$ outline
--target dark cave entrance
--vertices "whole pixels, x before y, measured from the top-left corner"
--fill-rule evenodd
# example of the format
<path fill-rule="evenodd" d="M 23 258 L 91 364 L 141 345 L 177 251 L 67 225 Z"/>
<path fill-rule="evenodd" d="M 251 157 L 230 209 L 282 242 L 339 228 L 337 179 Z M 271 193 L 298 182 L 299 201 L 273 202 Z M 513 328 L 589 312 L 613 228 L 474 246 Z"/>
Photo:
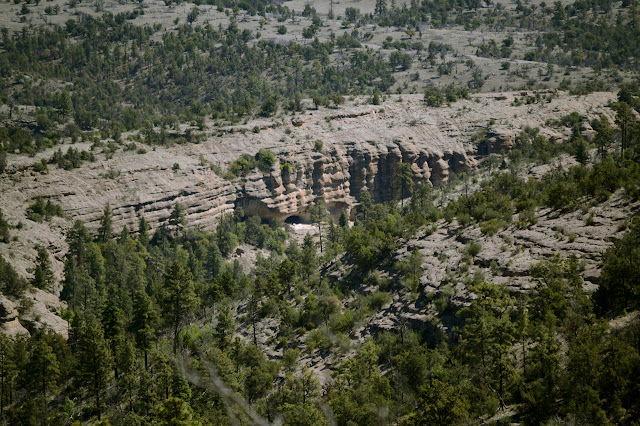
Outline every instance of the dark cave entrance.
<path fill-rule="evenodd" d="M 292 216 L 287 217 L 284 222 L 286 224 L 299 224 L 304 223 L 304 222 L 300 216 L 296 215 L 292 215 Z"/>

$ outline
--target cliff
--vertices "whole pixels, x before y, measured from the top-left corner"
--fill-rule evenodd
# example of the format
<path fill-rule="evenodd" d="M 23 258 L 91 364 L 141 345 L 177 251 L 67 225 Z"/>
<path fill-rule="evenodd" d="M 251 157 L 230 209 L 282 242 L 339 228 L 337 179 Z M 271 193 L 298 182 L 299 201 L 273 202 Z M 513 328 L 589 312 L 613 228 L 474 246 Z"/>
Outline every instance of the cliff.
<path fill-rule="evenodd" d="M 283 114 L 271 119 L 258 119 L 234 127 L 218 127 L 207 121 L 206 137 L 200 143 L 150 147 L 137 143 L 147 151 L 125 150 L 123 145 L 114 153 L 103 153 L 101 148 L 92 149 L 98 161 L 85 163 L 78 169 L 64 170 L 50 164 L 48 174 L 35 173 L 30 166 L 41 159 L 51 158 L 55 149 L 67 150 L 71 145 L 65 144 L 31 157 L 9 154 L 8 172 L 0 176 L 0 206 L 11 225 L 23 225 L 11 231 L 14 241 L 0 245 L 0 253 L 25 277 L 33 263 L 36 245 L 47 247 L 52 254 L 56 276 L 61 279 L 63 259 L 66 251 L 64 235 L 75 219 L 83 220 L 90 229 L 96 229 L 105 204 L 111 204 L 115 232 L 125 226 L 135 230 L 139 216 L 144 216 L 153 228 L 163 225 L 176 201 L 184 205 L 189 224 L 213 230 L 220 216 L 242 205 L 247 215 L 256 214 L 266 219 L 304 221 L 309 219 L 308 206 L 317 198 L 322 198 L 332 214 L 337 215 L 343 210 L 350 212 L 362 191 L 367 189 L 378 202 L 392 199 L 395 171 L 400 161 L 411 165 L 416 183 L 426 181 L 434 184 L 447 179 L 450 173 L 474 167 L 483 154 L 508 149 L 523 126 L 540 126 L 544 135 L 562 138 L 569 135 L 570 131 L 547 130 L 545 123 L 576 110 L 590 119 L 600 114 L 612 114 L 603 106 L 615 96 L 609 92 L 576 97 L 561 93 L 546 93 L 539 103 L 523 105 L 513 101 L 527 94 L 518 93 L 481 94 L 442 108 L 426 108 L 420 95 L 391 96 L 380 105 L 368 105 L 365 99 L 352 99 L 339 109 L 322 108 L 291 116 Z M 276 162 L 269 173 L 255 171 L 243 178 L 227 180 L 213 172 L 211 164 L 224 168 L 243 153 L 254 155 L 262 147 L 276 152 Z M 26 208 L 39 195 L 61 205 L 70 220 L 56 219 L 48 223 L 37 223 L 27 219 Z M 491 147 L 480 146 L 471 138 L 481 130 L 487 130 Z M 91 150 L 91 144 L 76 143 L 73 148 Z M 317 139 L 322 141 L 322 150 L 314 151 Z"/>

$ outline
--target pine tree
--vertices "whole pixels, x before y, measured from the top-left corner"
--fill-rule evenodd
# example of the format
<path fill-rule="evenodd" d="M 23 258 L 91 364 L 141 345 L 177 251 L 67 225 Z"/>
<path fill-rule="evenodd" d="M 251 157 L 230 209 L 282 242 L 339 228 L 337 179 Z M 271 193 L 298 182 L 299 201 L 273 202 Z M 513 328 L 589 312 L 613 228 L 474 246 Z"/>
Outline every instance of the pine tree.
<path fill-rule="evenodd" d="M 177 350 L 179 330 L 183 322 L 193 311 L 200 301 L 195 294 L 195 286 L 190 272 L 185 270 L 180 262 L 176 261 L 169 266 L 166 274 L 161 292 L 161 301 L 164 314 L 167 321 L 173 330 L 173 344 L 174 354 Z"/>
<path fill-rule="evenodd" d="M 82 223 L 78 221 L 67 237 L 69 244 L 69 250 L 66 257 L 64 268 L 64 274 L 65 278 L 61 294 L 61 298 L 69 303 L 73 310 L 86 310 L 92 308 L 99 309 L 105 296 L 104 279 L 105 274 L 104 261 L 100 248 L 90 240 L 90 235 Z"/>
<path fill-rule="evenodd" d="M 9 242 L 9 225 L 7 221 L 4 218 L 2 210 L 0 208 L 0 242 Z"/>
<path fill-rule="evenodd" d="M 586 141 L 582 137 L 578 137 L 574 142 L 575 152 L 574 156 L 575 156 L 576 161 L 583 165 L 587 164 L 589 160 L 589 148 Z"/>
<path fill-rule="evenodd" d="M 317 250 L 311 234 L 306 234 L 304 239 L 301 256 L 301 272 L 305 279 L 308 284 L 311 277 L 318 267 Z"/>
<path fill-rule="evenodd" d="M 150 297 L 143 291 L 139 291 L 134 295 L 133 311 L 133 315 L 130 328 L 135 338 L 137 347 L 144 352 L 144 360 L 145 370 L 148 370 L 148 352 L 151 347 L 154 337 L 158 321 L 158 316 L 152 301 Z"/>
<path fill-rule="evenodd" d="M 170 226 L 172 226 L 176 235 L 183 230 L 187 223 L 186 218 L 184 207 L 180 203 L 176 203 L 171 213 L 168 221 Z"/>
<path fill-rule="evenodd" d="M 138 233 L 138 240 L 142 245 L 146 247 L 148 246 L 150 237 L 148 232 L 150 228 L 148 223 L 144 217 L 145 216 L 141 216 L 139 220 Z"/>
<path fill-rule="evenodd" d="M 360 193 L 359 202 L 357 209 L 358 212 L 361 213 L 365 222 L 367 221 L 369 213 L 373 206 L 373 201 L 370 193 L 366 189 Z"/>
<path fill-rule="evenodd" d="M 218 316 L 218 322 L 216 326 L 216 337 L 218 341 L 218 345 L 223 351 L 229 346 L 235 327 L 235 323 L 232 316 L 230 307 L 226 305 L 220 309 Z"/>
<path fill-rule="evenodd" d="M 313 204 L 309 207 L 311 216 L 311 221 L 318 226 L 319 238 L 320 249 L 321 253 L 323 252 L 322 231 L 322 222 L 326 219 L 327 213 L 323 200 L 319 199 Z"/>
<path fill-rule="evenodd" d="M 209 246 L 205 262 L 206 272 L 206 276 L 210 279 L 214 279 L 222 272 L 224 264 L 224 260 L 217 243 L 214 241 L 212 241 Z"/>
<path fill-rule="evenodd" d="M 103 214 L 100 219 L 100 226 L 98 229 L 98 241 L 104 243 L 108 241 L 112 238 L 113 233 L 112 226 L 112 212 L 109 203 L 107 203 L 103 211 Z"/>
<path fill-rule="evenodd" d="M 413 172 L 409 163 L 399 163 L 396 170 L 395 179 L 395 189 L 401 201 L 403 208 L 404 204 L 404 199 L 407 194 L 407 192 L 410 197 L 413 189 Z"/>
<path fill-rule="evenodd" d="M 257 323 L 260 317 L 261 299 L 259 289 L 253 287 L 253 291 L 251 291 L 251 295 L 247 304 L 247 317 L 250 322 L 252 327 L 253 339 L 253 343 L 256 347 L 258 345 L 257 338 Z"/>
<path fill-rule="evenodd" d="M 126 244 L 130 237 L 130 233 L 128 227 L 124 225 L 119 236 L 117 241 L 119 245 L 121 245 Z"/>
<path fill-rule="evenodd" d="M 14 346 L 13 341 L 8 338 L 5 334 L 0 333 L 0 416 L 4 416 L 4 409 L 7 397 L 11 392 L 10 389 L 11 388 L 10 384 L 13 380 L 16 370 L 16 365 L 13 361 L 13 352 Z"/>
<path fill-rule="evenodd" d="M 118 386 L 127 397 L 129 404 L 129 410 L 133 411 L 134 392 L 138 381 L 138 377 L 136 357 L 135 348 L 131 340 L 127 340 L 122 343 L 121 349 L 115 363 L 121 374 L 118 382 Z"/>
<path fill-rule="evenodd" d="M 56 356 L 51 347 L 41 338 L 37 343 L 31 354 L 26 370 L 25 370 L 30 377 L 32 385 L 32 390 L 39 387 L 45 401 L 49 387 L 55 385 L 60 375 L 60 366 Z"/>
<path fill-rule="evenodd" d="M 342 228 L 348 228 L 349 226 L 349 219 L 345 211 L 343 210 L 339 218 L 339 226 Z"/>
<path fill-rule="evenodd" d="M 37 247 L 37 253 L 36 262 L 34 270 L 34 275 L 32 281 L 32 285 L 40 289 L 51 291 L 55 282 L 48 251 L 43 247 Z"/>
<path fill-rule="evenodd" d="M 172 425 L 198 425 L 193 419 L 193 410 L 187 402 L 179 398 L 171 397 L 164 402 L 160 407 L 156 417 L 160 422 L 161 424 Z"/>
<path fill-rule="evenodd" d="M 101 402 L 100 397 L 107 385 L 110 371 L 111 371 L 113 360 L 108 344 L 104 337 L 103 330 L 98 322 L 92 321 L 83 326 L 80 331 L 77 344 L 78 350 L 77 355 L 78 377 L 82 384 L 88 387 L 95 397 L 96 407 L 99 419 L 101 419 Z"/>
<path fill-rule="evenodd" d="M 629 147 L 629 137 L 630 131 L 633 125 L 634 121 L 631 107 L 625 102 L 620 102 L 615 105 L 616 114 L 615 123 L 619 126 L 621 135 L 621 156 L 624 157 L 625 150 Z"/>
<path fill-rule="evenodd" d="M 612 142 L 613 131 L 610 126 L 609 122 L 607 118 L 603 116 L 598 120 L 594 120 L 592 124 L 596 131 L 596 135 L 594 139 L 594 142 L 597 148 L 598 153 L 601 160 L 605 158 L 608 154 L 608 150 Z"/>
<path fill-rule="evenodd" d="M 64 116 L 68 115 L 72 110 L 73 108 L 71 97 L 69 94 L 69 92 L 65 90 L 59 94 L 58 101 L 58 107 L 61 111 Z"/>
<path fill-rule="evenodd" d="M 514 300 L 509 296 L 504 287 L 486 283 L 481 283 L 470 287 L 477 296 L 468 307 L 462 310 L 467 319 L 463 332 L 464 339 L 462 346 L 463 351 L 473 365 L 476 365 L 485 386 L 496 391 L 501 409 L 505 407 L 505 400 L 508 388 L 514 373 L 515 365 L 514 345 L 516 337 L 515 325 L 510 316 L 514 306 Z"/>
<path fill-rule="evenodd" d="M 83 265 L 86 259 L 86 247 L 91 240 L 91 236 L 85 226 L 81 221 L 77 220 L 74 224 L 73 228 L 69 231 L 66 237 L 66 241 L 69 247 L 67 255 L 67 259 L 75 256 L 77 264 Z"/>
<path fill-rule="evenodd" d="M 119 353 L 125 340 L 125 328 L 124 312 L 117 306 L 115 297 L 109 297 L 106 302 L 102 312 L 102 325 L 104 332 L 104 336 L 107 341 L 110 348 L 113 359 L 117 361 L 119 357 Z M 115 378 L 118 379 L 118 363 L 115 361 L 113 365 Z"/>

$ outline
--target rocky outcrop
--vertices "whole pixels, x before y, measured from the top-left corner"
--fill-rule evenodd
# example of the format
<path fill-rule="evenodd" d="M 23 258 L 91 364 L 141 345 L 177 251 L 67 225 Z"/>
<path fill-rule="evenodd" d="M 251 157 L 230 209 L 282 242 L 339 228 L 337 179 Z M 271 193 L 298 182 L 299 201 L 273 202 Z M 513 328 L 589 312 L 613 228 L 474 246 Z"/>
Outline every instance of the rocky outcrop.
<path fill-rule="evenodd" d="M 455 220 L 451 223 L 438 222 L 434 232 L 424 233 L 402 244 L 395 254 L 395 260 L 403 259 L 416 248 L 423 255 L 422 274 L 420 281 L 420 298 L 414 301 L 402 292 L 394 294 L 394 302 L 370 320 L 360 331 L 364 335 L 397 328 L 404 324 L 428 327 L 434 318 L 439 317 L 444 331 L 454 326 L 455 317 L 437 312 L 432 304 L 427 303 L 424 295 L 430 295 L 431 299 L 440 299 L 456 309 L 467 305 L 471 297 L 465 281 L 470 280 L 477 274 L 482 274 L 487 282 L 504 285 L 512 292 L 528 291 L 537 285 L 537 280 L 531 277 L 531 266 L 560 253 L 564 258 L 576 256 L 586 292 L 597 288 L 603 254 L 615 238 L 621 237 L 626 231 L 625 222 L 640 212 L 640 202 L 630 202 L 621 190 L 603 203 L 595 206 L 588 212 L 578 211 L 563 213 L 546 209 L 538 210 L 538 223 L 520 229 L 514 224 L 494 235 L 483 235 L 478 226 L 460 227 Z M 469 265 L 467 251 L 470 241 L 479 244 L 481 249 Z"/>
<path fill-rule="evenodd" d="M 425 108 L 420 95 L 404 95 L 401 102 L 391 97 L 381 105 L 359 105 L 357 100 L 339 110 L 322 109 L 273 120 L 259 119 L 240 126 L 212 129 L 205 140 L 197 144 L 148 148 L 146 153 L 136 154 L 131 150 L 117 152 L 107 157 L 96 151 L 97 162 L 83 164 L 82 168 L 66 171 L 51 166 L 48 174 L 42 175 L 29 171 L 28 165 L 52 155 L 53 150 L 39 154 L 34 158 L 9 155 L 9 169 L 15 173 L 0 176 L 0 188 L 3 194 L 0 206 L 10 220 L 25 223 L 24 233 L 39 226 L 26 220 L 25 208 L 38 195 L 60 204 L 70 218 L 81 220 L 95 230 L 105 203 L 111 204 L 115 230 L 125 225 L 135 228 L 139 217 L 144 216 L 153 228 L 161 226 L 168 217 L 174 204 L 179 201 L 185 208 L 189 223 L 209 229 L 214 228 L 220 216 L 242 205 L 247 212 L 267 218 L 308 217 L 307 207 L 317 198 L 322 198 L 332 213 L 354 208 L 361 192 L 367 189 L 378 202 L 392 199 L 395 171 L 399 162 L 410 162 L 416 182 L 439 182 L 447 179 L 450 173 L 474 167 L 478 151 L 489 153 L 510 150 L 518 131 L 526 125 L 543 127 L 546 120 L 559 118 L 571 110 L 594 116 L 601 113 L 612 94 L 594 94 L 579 98 L 562 95 L 547 103 L 517 106 L 511 100 L 520 93 L 509 93 L 497 98 L 493 95 L 482 95 L 441 108 Z M 226 180 L 212 171 L 214 165 L 223 168 L 244 153 L 255 154 L 259 148 L 268 148 L 277 154 L 278 162 L 270 173 L 254 173 L 244 179 Z M 471 141 L 471 136 L 483 129 L 488 130 L 488 146 L 481 148 Z M 322 140 L 322 152 L 313 151 L 317 140 Z M 90 144 L 75 144 L 76 149 L 91 149 Z M 57 241 L 38 241 L 48 246 L 57 245 Z M 34 231 L 35 239 L 43 233 Z"/>
<path fill-rule="evenodd" d="M 22 335 L 28 334 L 28 331 L 23 327 L 18 318 L 18 311 L 16 306 L 13 302 L 2 295 L 0 295 L 0 332 L 10 337 L 16 337 Z"/>
<path fill-rule="evenodd" d="M 503 127 L 496 127 L 488 129 L 486 139 L 482 141 L 478 144 L 478 154 L 483 155 L 507 153 L 513 148 L 515 141 L 515 131 Z"/>
<path fill-rule="evenodd" d="M 25 302 L 29 307 L 27 311 L 21 316 L 21 320 L 29 331 L 33 331 L 43 328 L 47 330 L 61 335 L 66 339 L 68 336 L 69 323 L 61 318 L 62 310 L 66 305 L 58 299 L 55 295 L 39 289 L 31 289 L 24 297 Z"/>
<path fill-rule="evenodd" d="M 309 205 L 320 198 L 336 217 L 341 211 L 351 212 L 363 190 L 368 190 L 376 201 L 392 200 L 396 169 L 401 162 L 410 164 L 415 182 L 437 183 L 446 180 L 451 173 L 475 167 L 479 148 L 471 136 L 485 129 L 490 137 L 487 153 L 509 150 L 517 134 L 524 126 L 541 127 L 541 133 L 550 132 L 543 124 L 575 110 L 589 119 L 602 114 L 612 119 L 611 111 L 604 106 L 616 96 L 610 93 L 598 93 L 577 97 L 560 94 L 548 102 L 521 106 L 513 101 L 520 93 L 478 95 L 442 108 L 426 108 L 421 95 L 390 96 L 382 105 L 361 104 L 362 99 L 352 99 L 338 111 L 326 108 L 274 119 L 257 119 L 243 125 L 221 128 L 208 121 L 207 137 L 199 143 L 171 146 L 146 146 L 144 150 L 121 149 L 109 154 L 94 150 L 97 161 L 84 163 L 79 169 L 65 170 L 50 165 L 47 175 L 32 171 L 31 164 L 51 157 L 56 149 L 68 150 L 68 145 L 59 146 L 31 157 L 15 154 L 8 155 L 8 173 L 0 174 L 0 207 L 13 228 L 11 244 L 0 243 L 0 252 L 22 276 L 29 276 L 36 254 L 35 245 L 46 247 L 52 255 L 53 269 L 59 283 L 62 277 L 62 262 L 67 249 L 64 236 L 74 220 L 81 220 L 91 229 L 96 230 L 104 207 L 108 202 L 112 209 L 114 229 L 117 233 L 124 225 L 135 230 L 139 218 L 144 216 L 152 228 L 163 226 L 176 202 L 184 206 L 189 224 L 210 230 L 214 229 L 220 217 L 241 205 L 247 214 L 256 214 L 266 219 L 309 221 Z M 270 173 L 255 172 L 243 178 L 227 180 L 215 173 L 243 154 L 255 154 L 261 147 L 275 152 L 277 159 Z M 37 223 L 27 219 L 26 208 L 38 195 L 63 206 L 67 219 L 55 218 L 51 222 Z M 64 330 L 65 324 L 48 316 L 57 310 L 45 305 L 36 307 L 34 316 L 24 318 L 24 325 L 39 323 L 56 330 Z M 82 142 L 72 145 L 76 150 L 93 150 L 91 143 Z"/>
<path fill-rule="evenodd" d="M 349 213 L 356 204 L 362 191 L 369 191 L 375 201 L 382 202 L 391 200 L 394 196 L 395 178 L 398 164 L 407 163 L 411 165 L 415 181 L 432 183 L 446 180 L 450 171 L 460 171 L 473 165 L 474 161 L 467 156 L 465 152 L 435 152 L 424 146 L 409 141 L 393 140 L 383 144 L 375 144 L 358 142 L 346 143 L 341 146 L 333 146 L 330 152 L 293 155 L 285 155 L 274 167 L 269 175 L 255 174 L 247 178 L 235 203 L 242 206 L 246 214 L 255 214 L 264 218 L 284 220 L 294 215 L 301 220 L 309 220 L 308 207 L 317 199 L 323 200 L 330 214 L 337 216 L 343 210 Z M 287 157 L 295 164 L 290 167 L 282 167 L 288 163 Z"/>

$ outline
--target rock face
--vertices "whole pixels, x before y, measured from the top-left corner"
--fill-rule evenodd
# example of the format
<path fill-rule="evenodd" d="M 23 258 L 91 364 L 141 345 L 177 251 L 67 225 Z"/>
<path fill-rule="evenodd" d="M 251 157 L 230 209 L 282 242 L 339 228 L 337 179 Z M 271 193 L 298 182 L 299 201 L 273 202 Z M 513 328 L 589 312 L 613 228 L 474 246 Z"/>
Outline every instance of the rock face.
<path fill-rule="evenodd" d="M 539 222 L 524 229 L 518 229 L 514 224 L 492 236 L 482 234 L 478 226 L 460 228 L 455 220 L 450 225 L 441 220 L 433 233 L 419 235 L 401 245 L 395 254 L 396 261 L 403 259 L 416 248 L 423 255 L 422 274 L 420 281 L 421 290 L 437 299 L 447 299 L 450 304 L 458 308 L 467 305 L 471 297 L 464 281 L 481 272 L 487 282 L 504 285 L 514 292 L 529 290 L 537 285 L 537 280 L 531 277 L 531 266 L 560 253 L 563 257 L 576 256 L 586 291 L 594 291 L 597 287 L 603 253 L 612 243 L 612 239 L 621 237 L 626 231 L 623 225 L 628 218 L 637 215 L 640 210 L 640 202 L 629 202 L 621 190 L 603 203 L 595 206 L 587 213 L 580 211 L 561 213 L 547 209 L 539 209 Z M 422 298 L 412 303 L 395 293 L 393 303 L 369 321 L 361 331 L 364 335 L 383 330 L 396 329 L 403 324 L 417 324 L 421 327 L 429 327 L 429 321 L 438 314 L 424 302 Z M 470 266 L 463 260 L 467 255 L 468 244 L 472 241 L 480 245 L 481 249 Z M 456 317 L 444 315 L 442 319 L 444 328 L 452 329 Z M 593 223 L 586 222 L 592 214 Z"/>
<path fill-rule="evenodd" d="M 10 337 L 16 337 L 20 335 L 28 334 L 28 332 L 22 325 L 18 319 L 18 311 L 15 304 L 4 296 L 0 294 L 0 332 Z"/>
<path fill-rule="evenodd" d="M 308 210 L 309 205 L 319 198 L 323 200 L 330 214 L 337 217 L 343 209 L 348 214 L 356 204 L 362 191 L 368 190 L 376 202 L 393 200 L 396 172 L 399 163 L 410 163 L 416 182 L 438 182 L 446 179 L 450 170 L 460 171 L 475 164 L 464 152 L 456 151 L 443 153 L 435 152 L 410 141 L 394 140 L 384 144 L 358 143 L 347 143 L 339 147 L 333 146 L 330 152 L 301 154 L 295 157 L 295 162 L 290 171 L 281 167 L 282 163 L 276 164 L 271 173 L 266 176 L 255 174 L 248 178 L 237 201 L 247 214 L 255 214 L 265 218 L 275 218 L 282 220 L 293 217 L 302 221 L 308 221 L 310 216 Z"/>
<path fill-rule="evenodd" d="M 241 205 L 247 213 L 269 218 L 285 219 L 292 216 L 308 219 L 307 207 L 317 198 L 322 198 L 332 213 L 353 209 L 361 192 L 367 189 L 377 202 L 392 199 L 395 171 L 399 162 L 411 163 L 415 181 L 440 182 L 451 173 L 474 167 L 478 155 L 510 150 L 518 132 L 526 125 L 543 127 L 548 119 L 557 119 L 571 111 L 578 111 L 588 117 L 611 113 L 603 107 L 614 95 L 598 93 L 579 98 L 563 95 L 547 103 L 516 106 L 511 102 L 521 93 L 508 93 L 499 95 L 486 94 L 439 109 L 425 108 L 420 95 L 404 95 L 401 101 L 391 97 L 380 106 L 351 104 L 338 110 L 324 109 L 272 120 L 257 120 L 231 128 L 214 128 L 201 143 L 149 149 L 143 154 L 118 151 L 107 159 L 97 152 L 98 161 L 84 164 L 81 168 L 67 171 L 51 166 L 49 174 L 41 175 L 29 171 L 28 166 L 42 158 L 50 158 L 54 150 L 38 154 L 35 158 L 9 155 L 9 169 L 15 172 L 0 176 L 0 206 L 10 220 L 25 222 L 27 231 L 37 226 L 26 221 L 25 207 L 38 195 L 60 204 L 70 218 L 83 220 L 89 228 L 95 229 L 105 203 L 111 204 L 115 231 L 126 225 L 135 228 L 139 217 L 144 216 L 153 228 L 163 225 L 176 201 L 185 206 L 188 222 L 209 229 L 214 228 L 220 216 Z M 214 173 L 210 165 L 224 167 L 242 154 L 255 154 L 260 147 L 275 151 L 278 160 L 270 173 L 256 172 L 242 179 L 226 180 Z M 478 146 L 471 142 L 471 135 L 483 129 L 488 131 L 488 146 Z M 317 140 L 323 141 L 321 153 L 313 150 Z M 38 241 L 49 246 L 58 245 L 57 240 Z M 76 149 L 90 149 L 90 144 L 75 144 Z"/>
<path fill-rule="evenodd" d="M 0 331 L 6 335 L 12 337 L 16 337 L 20 335 L 27 335 L 32 331 L 43 328 L 49 331 L 57 333 L 66 338 L 68 334 L 68 323 L 60 317 L 64 305 L 55 295 L 39 289 L 31 289 L 24 297 L 21 303 L 24 307 L 24 312 L 20 314 L 15 303 L 8 299 L 4 296 L 0 294 Z"/>
<path fill-rule="evenodd" d="M 478 156 L 510 149 L 517 134 L 524 126 L 543 127 L 547 120 L 555 120 L 575 110 L 590 119 L 602 114 L 612 119 L 611 112 L 604 107 L 615 95 L 608 93 L 596 93 L 577 98 L 562 93 L 545 103 L 524 105 L 512 102 L 520 93 L 478 95 L 443 108 L 426 108 L 421 95 L 390 96 L 382 105 L 359 104 L 363 99 L 354 99 L 338 110 L 327 108 L 269 120 L 257 119 L 240 126 L 220 128 L 207 121 L 208 130 L 204 141 L 184 145 L 147 147 L 146 151 L 119 150 L 112 154 L 94 151 L 97 161 L 84 163 L 79 169 L 63 170 L 51 165 L 47 174 L 33 172 L 31 166 L 42 159 L 50 159 L 56 149 L 68 150 L 69 146 L 59 146 L 31 157 L 14 154 L 8 156 L 8 173 L 0 174 L 0 208 L 11 225 L 21 225 L 10 232 L 15 240 L 8 244 L 0 243 L 0 252 L 22 276 L 29 276 L 36 254 L 35 245 L 45 246 L 52 255 L 53 269 L 59 283 L 62 277 L 62 263 L 67 249 L 64 236 L 74 220 L 81 220 L 92 230 L 97 229 L 104 206 L 109 203 L 113 213 L 113 226 L 117 233 L 124 225 L 136 230 L 139 218 L 144 216 L 153 229 L 165 224 L 175 203 L 183 204 L 189 224 L 210 230 L 215 228 L 220 217 L 241 206 L 246 214 L 292 222 L 304 222 L 310 219 L 308 207 L 317 199 L 322 199 L 332 215 L 337 216 L 343 210 L 350 214 L 363 190 L 369 191 L 376 202 L 394 198 L 394 184 L 398 163 L 410 163 L 415 182 L 437 183 L 446 180 L 451 173 L 475 167 Z M 256 171 L 243 178 L 227 180 L 215 173 L 216 166 L 223 170 L 242 154 L 254 155 L 261 147 L 274 151 L 277 159 L 271 171 L 266 173 Z M 37 223 L 27 219 L 26 209 L 39 195 L 61 205 L 70 220 L 55 218 L 50 222 Z M 46 305 L 37 306 L 33 317 L 25 318 L 25 326 L 32 320 L 63 333 L 67 324 L 48 316 L 57 310 Z M 488 130 L 489 145 L 483 148 L 470 141 L 479 130 Z M 78 143 L 72 146 L 80 150 L 92 150 L 90 143 Z"/>
<path fill-rule="evenodd" d="M 69 326 L 67 322 L 61 318 L 62 308 L 66 305 L 58 299 L 55 295 L 39 289 L 31 289 L 25 296 L 25 298 L 31 306 L 26 313 L 21 316 L 21 319 L 28 329 L 32 331 L 37 329 L 44 328 L 49 331 L 59 334 L 66 338 L 68 337 L 68 330 Z"/>
<path fill-rule="evenodd" d="M 0 176 L 0 187 L 3 193 L 0 206 L 10 220 L 24 222 L 26 233 L 32 228 L 35 238 L 42 235 L 37 225 L 26 219 L 26 208 L 38 195 L 62 205 L 68 217 L 81 220 L 94 230 L 106 202 L 112 207 L 115 231 L 125 225 L 135 228 L 139 217 L 144 216 L 153 228 L 163 225 L 176 201 L 184 205 L 189 223 L 213 229 L 220 216 L 242 205 L 249 214 L 258 214 L 263 217 L 284 219 L 294 215 L 304 219 L 308 217 L 307 208 L 315 199 L 322 198 L 332 213 L 351 209 L 364 189 L 368 190 L 376 201 L 390 200 L 393 195 L 393 182 L 398 162 L 411 163 L 415 181 L 444 181 L 450 173 L 474 166 L 475 147 L 467 144 L 465 135 L 474 128 L 464 129 L 450 117 L 451 109 L 426 109 L 418 96 L 402 103 L 390 100 L 381 106 L 353 105 L 340 110 L 325 109 L 269 121 L 258 120 L 232 128 L 215 128 L 202 143 L 167 147 L 156 147 L 143 154 L 119 151 L 108 158 L 96 151 L 97 162 L 83 164 L 80 168 L 67 171 L 51 166 L 49 174 L 41 175 L 30 171 L 30 165 L 43 158 L 50 158 L 54 150 L 41 153 L 34 158 L 10 154 L 8 169 L 13 172 Z M 210 165 L 223 167 L 243 154 L 255 154 L 259 148 L 268 148 L 277 154 L 277 161 L 270 173 L 255 172 L 246 177 L 229 181 L 215 174 Z M 316 140 L 322 140 L 322 151 L 313 151 Z M 37 242 L 50 247 L 59 243 L 52 240 Z M 90 149 L 90 144 L 74 144 L 75 149 Z"/>

